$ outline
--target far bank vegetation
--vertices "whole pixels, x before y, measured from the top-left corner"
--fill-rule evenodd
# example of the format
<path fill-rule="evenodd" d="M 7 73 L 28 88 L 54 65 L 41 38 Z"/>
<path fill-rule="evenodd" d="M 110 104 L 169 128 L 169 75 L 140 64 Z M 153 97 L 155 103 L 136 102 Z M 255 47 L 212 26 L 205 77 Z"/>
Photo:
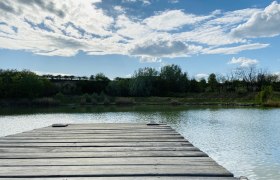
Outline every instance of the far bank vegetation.
<path fill-rule="evenodd" d="M 228 105 L 249 105 L 280 106 L 280 80 L 279 76 L 271 74 L 263 70 L 252 67 L 246 68 L 238 68 L 226 75 L 222 75 L 211 73 L 207 79 L 202 78 L 200 79 L 190 78 L 187 73 L 182 71 L 180 67 L 176 65 L 168 65 L 163 67 L 158 71 L 152 68 L 141 68 L 136 71 L 131 78 L 117 78 L 111 80 L 101 73 L 87 77 L 54 75 L 47 75 L 39 76 L 32 72 L 26 70 L 22 71 L 10 70 L 0 70 L 0 106 L 19 105 L 27 105 L 50 106 L 66 104 L 97 105 L 108 105 L 112 104 L 121 105 L 144 104 L 170 104 L 174 105 L 189 104 L 198 105 L 196 104 L 207 105 L 217 104 Z"/>

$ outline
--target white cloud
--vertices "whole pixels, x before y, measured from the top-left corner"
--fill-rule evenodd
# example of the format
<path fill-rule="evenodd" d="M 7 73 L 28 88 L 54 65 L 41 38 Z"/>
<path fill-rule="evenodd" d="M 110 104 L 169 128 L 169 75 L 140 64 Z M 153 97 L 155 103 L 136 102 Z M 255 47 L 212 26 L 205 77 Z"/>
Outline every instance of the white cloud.
<path fill-rule="evenodd" d="M 195 77 L 196 80 L 207 79 L 209 75 L 204 73 L 198 73 L 200 74 L 196 74 Z"/>
<path fill-rule="evenodd" d="M 118 11 L 116 12 L 124 13 L 124 8 L 121 6 L 114 6 L 114 10 Z"/>
<path fill-rule="evenodd" d="M 191 42 L 213 46 L 229 45 L 230 44 L 244 42 L 242 43 L 247 42 L 241 39 L 230 37 L 227 33 L 223 32 L 223 27 L 219 26 L 206 26 L 202 25 L 202 26 L 191 31 L 183 32 L 172 35 L 175 40 L 182 40 L 186 41 Z"/>
<path fill-rule="evenodd" d="M 181 10 L 168 10 L 170 11 L 165 11 L 158 14 L 145 19 L 143 22 L 149 27 L 152 29 L 166 31 L 175 30 L 185 25 L 189 24 L 193 24 L 207 19 L 211 17 L 209 16 L 198 16 L 191 14 L 187 14 L 185 13 Z"/>
<path fill-rule="evenodd" d="M 150 0 L 122 0 L 123 3 L 127 2 L 128 3 L 142 2 L 144 6 L 145 5 L 150 5 L 151 4 Z"/>
<path fill-rule="evenodd" d="M 174 3 L 172 4 L 179 3 L 179 0 L 168 0 L 169 3 Z"/>
<path fill-rule="evenodd" d="M 123 36 L 126 37 L 134 39 L 140 39 L 152 33 L 151 29 L 150 29 L 145 26 L 140 22 L 136 22 L 132 20 L 128 17 L 125 15 L 119 15 L 116 21 L 116 27 L 118 28 L 117 33 L 118 34 Z"/>
<path fill-rule="evenodd" d="M 280 81 L 280 72 L 274 72 L 273 74 L 277 76 L 277 81 Z"/>
<path fill-rule="evenodd" d="M 215 48 L 205 49 L 204 52 L 206 54 L 236 54 L 242 51 L 248 50 L 252 50 L 264 48 L 269 46 L 269 44 L 254 43 L 252 44 L 248 44 L 242 45 L 231 47 L 227 47 Z"/>
<path fill-rule="evenodd" d="M 14 29 L 10 26 L 5 24 L 3 24 L 1 25 L 0 23 L 0 35 L 4 33 L 5 34 L 15 34 L 16 33 Z"/>
<path fill-rule="evenodd" d="M 62 73 L 56 72 L 50 72 L 36 71 L 32 71 L 38 75 L 51 75 L 58 76 L 56 75 L 66 76 L 70 76 L 71 74 Z"/>
<path fill-rule="evenodd" d="M 192 45 L 186 44 L 180 41 L 175 41 L 163 39 L 158 39 L 154 40 L 148 40 L 134 45 L 129 51 L 131 55 L 140 56 L 142 61 L 149 61 L 153 62 L 158 61 L 162 58 L 166 57 L 170 58 L 179 57 L 186 57 L 194 53 L 198 53 L 202 48 L 201 47 Z"/>
<path fill-rule="evenodd" d="M 211 14 L 221 15 L 223 16 L 219 16 L 216 18 L 211 20 L 206 24 L 221 25 L 227 26 L 236 24 L 240 23 L 245 22 L 249 19 L 250 19 L 250 17 L 256 13 L 261 12 L 261 10 L 259 9 L 254 9 L 256 8 L 251 9 L 247 8 L 249 9 L 244 9 L 232 11 L 227 12 L 223 13 L 220 11 L 215 11 Z"/>
<path fill-rule="evenodd" d="M 130 16 L 124 12 L 122 4 L 113 7 L 115 11 L 120 12 L 110 15 L 96 4 L 102 0 L 85 0 L 81 1 L 71 0 L 62 0 L 58 1 L 50 0 L 41 1 L 33 0 L 26 1 L 18 0 L 11 1 L 7 0 L 0 0 L 0 48 L 27 51 L 37 54 L 49 56 L 75 56 L 80 50 L 90 55 L 100 55 L 115 54 L 133 56 L 139 57 L 140 61 L 160 61 L 161 58 L 168 58 L 185 57 L 202 54 L 235 54 L 247 50 L 252 50 L 266 47 L 270 44 L 263 44 L 256 42 L 250 41 L 243 37 L 232 36 L 231 30 L 243 23 L 248 23 L 252 17 L 258 14 L 266 12 L 274 21 L 279 15 L 277 9 L 278 3 L 273 3 L 264 10 L 255 8 L 224 12 L 220 10 L 204 15 L 200 15 L 190 14 L 181 10 L 168 10 L 157 12 L 150 16 L 142 19 Z M 122 0 L 126 3 L 134 3 L 139 2 L 147 5 L 153 2 L 146 0 Z"/>
<path fill-rule="evenodd" d="M 280 34 L 280 4 L 278 4 L 275 0 L 272 4 L 267 7 L 262 11 L 260 12 L 254 13 L 251 17 L 246 23 L 242 24 L 239 25 L 239 26 L 232 30 L 232 34 L 237 37 L 246 37 L 250 38 L 261 37 L 272 37 Z"/>
<path fill-rule="evenodd" d="M 258 64 L 258 61 L 256 59 L 252 59 L 244 57 L 241 57 L 237 58 L 233 57 L 228 63 L 229 64 L 237 64 L 241 66 L 239 67 L 250 67 L 250 66 Z"/>

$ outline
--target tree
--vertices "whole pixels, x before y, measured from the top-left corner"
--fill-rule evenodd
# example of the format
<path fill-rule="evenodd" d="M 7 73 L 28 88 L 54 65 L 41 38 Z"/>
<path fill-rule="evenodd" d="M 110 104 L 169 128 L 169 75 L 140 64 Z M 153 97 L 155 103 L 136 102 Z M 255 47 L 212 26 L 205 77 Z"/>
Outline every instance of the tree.
<path fill-rule="evenodd" d="M 108 81 L 108 82 L 111 80 L 102 73 L 99 73 L 95 75 L 95 80 L 98 81 Z"/>
<path fill-rule="evenodd" d="M 114 96 L 129 96 L 129 85 L 130 79 L 124 78 L 117 78 L 113 81 L 109 82 L 108 87 L 107 85 L 106 91 L 109 95 Z"/>
<path fill-rule="evenodd" d="M 93 75 L 91 75 L 89 79 L 91 80 L 95 80 L 95 76 Z"/>
<path fill-rule="evenodd" d="M 205 79 L 203 78 L 199 80 L 201 81 L 198 82 L 198 87 L 199 85 L 200 92 L 205 92 L 205 91 L 207 87 L 207 83 Z"/>
<path fill-rule="evenodd" d="M 208 85 L 210 89 L 211 92 L 213 92 L 217 90 L 218 86 L 218 82 L 216 78 L 216 75 L 213 73 L 209 75 L 208 80 Z"/>
<path fill-rule="evenodd" d="M 158 72 L 153 68 L 145 67 L 146 68 L 141 68 L 136 71 L 130 81 L 129 86 L 129 90 L 131 95 L 134 96 L 149 96 L 153 94 L 153 89 L 154 89 L 153 85 L 156 77 L 158 76 Z"/>
<path fill-rule="evenodd" d="M 161 68 L 160 77 L 164 84 L 164 89 L 162 89 L 166 92 L 185 92 L 187 86 L 188 80 L 187 74 L 182 72 L 181 68 L 177 65 L 171 64 L 173 65 L 168 65 Z"/>

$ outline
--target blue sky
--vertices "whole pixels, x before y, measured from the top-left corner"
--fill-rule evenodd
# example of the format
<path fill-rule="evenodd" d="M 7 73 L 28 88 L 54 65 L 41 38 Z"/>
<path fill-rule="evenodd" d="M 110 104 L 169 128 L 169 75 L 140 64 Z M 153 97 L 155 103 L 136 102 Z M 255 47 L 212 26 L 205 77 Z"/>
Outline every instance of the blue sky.
<path fill-rule="evenodd" d="M 81 1 L 71 0 L 16 0 L 12 1 L 0 0 L 0 69 L 28 69 L 39 74 L 69 74 L 85 76 L 102 72 L 110 78 L 121 77 L 128 77 L 137 69 L 143 67 L 152 67 L 159 70 L 162 66 L 170 64 L 177 64 L 192 77 L 203 77 L 211 73 L 225 74 L 238 67 L 246 68 L 252 66 L 265 69 L 273 73 L 280 73 L 280 4 L 276 1 L 260 0 L 256 1 L 248 0 L 197 0 L 193 1 L 185 0 L 85 0 Z"/>

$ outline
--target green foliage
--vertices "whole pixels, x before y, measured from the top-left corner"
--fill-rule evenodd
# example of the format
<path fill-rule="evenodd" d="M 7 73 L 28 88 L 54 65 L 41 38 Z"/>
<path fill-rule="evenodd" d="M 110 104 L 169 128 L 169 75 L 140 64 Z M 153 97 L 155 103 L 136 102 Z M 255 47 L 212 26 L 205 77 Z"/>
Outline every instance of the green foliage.
<path fill-rule="evenodd" d="M 98 101 L 99 95 L 96 93 L 92 93 L 91 98 L 92 101 L 97 103 Z"/>
<path fill-rule="evenodd" d="M 115 103 L 118 105 L 131 105 L 135 103 L 134 99 L 133 98 L 125 97 L 118 97 L 117 99 L 116 97 Z"/>
<path fill-rule="evenodd" d="M 146 97 L 150 96 L 165 97 L 185 97 L 191 94 L 199 93 L 214 94 L 234 94 L 238 97 L 246 95 L 246 97 L 251 94 L 254 100 L 255 94 L 251 92 L 259 92 L 255 100 L 260 103 L 265 103 L 270 100 L 272 89 L 275 91 L 280 91 L 280 80 L 279 76 L 269 74 L 263 71 L 252 68 L 246 69 L 239 69 L 234 73 L 227 76 L 217 76 L 211 73 L 207 81 L 204 79 L 198 81 L 194 78 L 189 80 L 187 74 L 177 65 L 172 64 L 162 67 L 160 72 L 153 68 L 141 68 L 136 71 L 131 78 L 117 78 L 111 81 L 108 77 L 101 73 L 87 77 L 52 75 L 47 75 L 39 76 L 29 71 L 4 70 L 0 70 L 0 98 L 9 100 L 16 99 L 25 99 L 31 102 L 30 99 L 39 99 L 45 97 L 52 97 L 64 103 L 73 102 L 69 97 L 76 97 L 75 102 L 81 101 L 82 104 L 97 104 L 113 102 L 110 97 L 127 97 L 131 96 Z M 68 96 L 66 98 L 64 94 Z"/>
<path fill-rule="evenodd" d="M 65 100 L 65 97 L 63 93 L 60 92 L 58 93 L 53 97 L 56 99 L 62 102 Z"/>
<path fill-rule="evenodd" d="M 1 91 L 0 97 L 5 98 L 30 98 L 32 99 L 38 97 L 53 95 L 56 91 L 54 87 L 50 84 L 49 80 L 46 79 L 39 76 L 32 72 L 26 70 L 22 71 L 8 70 L 1 70 L 0 73 L 0 93 Z"/>
<path fill-rule="evenodd" d="M 87 94 L 85 94 L 81 97 L 84 98 L 85 102 L 87 103 L 91 103 L 92 99 L 90 95 L 86 93 Z"/>
<path fill-rule="evenodd" d="M 103 92 L 102 91 L 98 97 L 98 102 L 104 102 L 105 97 L 106 99 L 106 94 Z"/>
<path fill-rule="evenodd" d="M 239 86 L 239 88 L 238 86 L 235 90 L 238 94 L 243 95 L 247 93 L 248 92 L 246 87 Z"/>
<path fill-rule="evenodd" d="M 108 87 L 107 85 L 106 91 L 109 95 L 114 96 L 129 96 L 129 88 L 130 80 L 126 78 L 117 78 L 113 81 L 109 82 Z"/>
<path fill-rule="evenodd" d="M 216 78 L 216 75 L 213 73 L 209 75 L 208 80 L 208 85 L 209 89 L 207 89 L 211 92 L 215 92 L 217 90 L 218 86 L 218 82 Z"/>
<path fill-rule="evenodd" d="M 163 87 L 162 85 L 162 90 L 166 92 L 185 92 L 187 87 L 188 79 L 187 74 L 182 72 L 181 68 L 177 65 L 171 64 L 173 65 L 168 65 L 161 68 L 160 77 L 160 78 L 162 81 Z"/>
<path fill-rule="evenodd" d="M 56 100 L 52 98 L 39 98 L 34 100 L 33 100 L 32 104 L 38 106 L 55 106 L 59 104 L 60 103 Z"/>
<path fill-rule="evenodd" d="M 147 68 L 141 68 L 137 71 L 134 74 L 132 78 L 129 83 L 129 89 L 130 95 L 135 96 L 149 96 L 153 94 L 153 83 L 155 79 L 158 75 L 158 73 L 155 69 L 145 67 Z"/>
<path fill-rule="evenodd" d="M 103 73 L 99 73 L 95 75 L 95 80 L 98 81 L 110 81 L 110 79 L 106 77 Z"/>
<path fill-rule="evenodd" d="M 107 95 L 104 99 L 103 104 L 105 105 L 109 105 L 111 102 L 109 97 Z"/>
<path fill-rule="evenodd" d="M 271 97 L 273 93 L 273 91 L 272 86 L 264 86 L 260 92 L 258 93 L 256 98 L 257 102 L 262 104 L 268 101 Z"/>

